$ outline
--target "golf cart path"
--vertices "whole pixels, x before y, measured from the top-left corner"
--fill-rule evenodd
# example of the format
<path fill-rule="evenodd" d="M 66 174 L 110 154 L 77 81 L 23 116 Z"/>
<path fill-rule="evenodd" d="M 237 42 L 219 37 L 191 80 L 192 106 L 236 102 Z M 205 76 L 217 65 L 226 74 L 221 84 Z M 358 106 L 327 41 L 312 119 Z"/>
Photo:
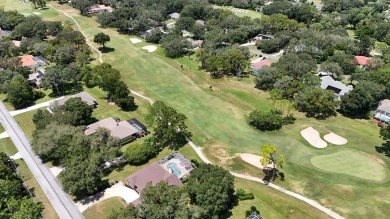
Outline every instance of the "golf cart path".
<path fill-rule="evenodd" d="M 327 214 L 333 218 L 339 219 L 343 219 L 345 218 L 327 208 L 321 205 L 315 201 L 293 192 L 287 190 L 281 187 L 271 183 L 265 183 L 262 179 L 255 177 L 245 175 L 232 172 L 229 172 L 236 177 L 261 183 L 277 190 L 291 196 L 303 201 L 322 211 Z M 103 61 L 102 53 L 95 47 L 91 44 L 86 36 L 83 32 L 82 29 L 76 19 L 69 15 L 64 11 L 58 9 L 48 4 L 48 6 L 56 10 L 61 12 L 68 17 L 74 21 L 78 29 L 86 39 L 87 46 L 88 45 L 99 54 L 99 62 L 102 63 Z M 201 149 L 194 144 L 191 140 L 187 138 L 189 144 L 192 148 L 202 160 L 204 162 L 208 164 L 213 164 L 206 157 L 203 153 Z M 132 90 L 128 89 L 132 92 L 131 93 L 146 100 L 151 104 L 155 103 L 152 99 Z"/>

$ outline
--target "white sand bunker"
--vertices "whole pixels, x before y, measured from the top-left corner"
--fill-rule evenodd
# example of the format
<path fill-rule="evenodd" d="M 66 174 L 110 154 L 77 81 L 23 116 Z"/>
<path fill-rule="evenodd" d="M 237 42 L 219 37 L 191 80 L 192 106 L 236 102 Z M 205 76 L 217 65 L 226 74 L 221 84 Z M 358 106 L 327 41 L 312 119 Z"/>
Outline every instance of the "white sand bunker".
<path fill-rule="evenodd" d="M 148 46 L 141 47 L 144 49 L 148 51 L 149 52 L 153 52 L 157 50 L 157 46 L 152 45 L 148 45 Z"/>
<path fill-rule="evenodd" d="M 300 132 L 303 138 L 304 138 L 313 146 L 317 148 L 323 148 L 327 147 L 327 143 L 323 140 L 321 138 L 319 132 L 311 127 L 308 127 Z"/>
<path fill-rule="evenodd" d="M 130 41 L 134 44 L 142 42 L 143 41 L 137 38 L 130 38 Z"/>
<path fill-rule="evenodd" d="M 240 154 L 241 159 L 248 163 L 261 169 L 265 168 L 264 167 L 261 163 L 261 161 L 262 157 L 260 156 L 248 153 L 244 153 Z M 266 165 L 269 167 L 272 167 L 271 163 L 270 165 Z"/>
<path fill-rule="evenodd" d="M 347 144 L 348 140 L 332 132 L 330 132 L 330 133 L 324 136 L 324 139 L 328 142 L 335 145 L 343 145 Z"/>
<path fill-rule="evenodd" d="M 38 12 L 33 12 L 33 14 L 40 15 L 42 13 Z"/>

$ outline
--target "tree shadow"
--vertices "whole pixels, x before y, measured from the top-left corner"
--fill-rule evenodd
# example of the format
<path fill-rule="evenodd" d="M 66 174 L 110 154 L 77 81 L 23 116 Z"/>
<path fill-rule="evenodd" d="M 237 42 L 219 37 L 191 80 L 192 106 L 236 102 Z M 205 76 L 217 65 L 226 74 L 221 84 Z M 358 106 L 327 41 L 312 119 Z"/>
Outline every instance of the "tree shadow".
<path fill-rule="evenodd" d="M 107 53 L 115 51 L 115 48 L 107 47 L 100 47 L 97 49 L 103 53 Z"/>
<path fill-rule="evenodd" d="M 384 154 L 388 157 L 390 157 L 390 141 L 383 143 L 382 146 L 375 146 L 375 150 L 379 153 L 383 153 Z"/>

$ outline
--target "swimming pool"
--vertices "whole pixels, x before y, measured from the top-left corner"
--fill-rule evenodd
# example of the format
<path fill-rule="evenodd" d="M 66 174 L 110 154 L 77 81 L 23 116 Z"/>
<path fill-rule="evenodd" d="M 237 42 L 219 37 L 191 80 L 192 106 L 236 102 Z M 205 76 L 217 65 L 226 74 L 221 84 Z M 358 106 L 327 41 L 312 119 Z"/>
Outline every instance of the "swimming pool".
<path fill-rule="evenodd" d="M 131 125 L 136 129 L 138 133 L 141 133 L 142 131 L 142 129 L 138 126 L 134 124 Z"/>
<path fill-rule="evenodd" d="M 172 170 L 174 174 L 178 177 L 181 175 L 181 172 L 178 168 L 176 163 L 169 163 L 167 166 L 168 168 Z"/>

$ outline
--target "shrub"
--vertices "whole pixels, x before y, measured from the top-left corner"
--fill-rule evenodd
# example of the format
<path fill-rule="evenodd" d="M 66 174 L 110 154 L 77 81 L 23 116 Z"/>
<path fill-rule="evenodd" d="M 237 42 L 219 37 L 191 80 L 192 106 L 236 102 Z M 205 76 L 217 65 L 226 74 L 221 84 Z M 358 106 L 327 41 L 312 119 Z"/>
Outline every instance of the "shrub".
<path fill-rule="evenodd" d="M 267 131 L 278 130 L 283 126 L 284 122 L 283 116 L 276 112 L 264 112 L 257 110 L 250 112 L 249 119 L 249 124 L 253 126 L 262 131 Z"/>
<path fill-rule="evenodd" d="M 253 212 L 257 212 L 255 213 L 260 214 L 260 210 L 259 212 L 255 206 L 250 206 L 252 207 L 248 210 L 247 210 L 245 215 L 247 216 L 245 217 L 249 217 Z"/>
<path fill-rule="evenodd" d="M 246 193 L 245 189 L 241 188 L 240 188 L 238 189 L 237 189 L 236 193 L 238 196 L 242 196 L 246 195 Z"/>
<path fill-rule="evenodd" d="M 240 201 L 247 200 L 253 200 L 254 198 L 254 197 L 253 193 L 248 193 L 244 195 L 239 195 L 238 198 Z"/>
<path fill-rule="evenodd" d="M 149 161 L 149 159 L 153 157 L 155 154 L 154 148 L 150 147 L 145 144 L 139 144 L 137 145 L 133 145 L 127 148 L 126 152 L 125 153 L 125 157 L 128 163 L 134 165 L 140 165 L 145 163 Z"/>

